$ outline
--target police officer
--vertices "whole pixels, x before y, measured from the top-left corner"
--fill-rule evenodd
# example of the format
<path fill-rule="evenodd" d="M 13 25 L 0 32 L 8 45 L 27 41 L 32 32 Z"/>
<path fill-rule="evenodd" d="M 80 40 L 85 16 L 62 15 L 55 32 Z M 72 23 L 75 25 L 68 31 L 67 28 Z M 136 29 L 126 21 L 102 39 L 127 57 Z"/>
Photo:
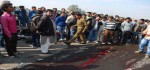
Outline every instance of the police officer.
<path fill-rule="evenodd" d="M 77 24 L 73 26 L 76 27 L 77 27 L 77 31 L 75 35 L 74 35 L 72 39 L 71 39 L 66 42 L 64 42 L 65 44 L 70 45 L 71 43 L 72 42 L 77 38 L 80 36 L 81 42 L 80 44 L 86 44 L 86 39 L 84 34 L 88 27 L 88 26 L 85 19 L 81 17 L 83 16 L 82 15 L 78 13 L 76 16 L 77 20 Z"/>

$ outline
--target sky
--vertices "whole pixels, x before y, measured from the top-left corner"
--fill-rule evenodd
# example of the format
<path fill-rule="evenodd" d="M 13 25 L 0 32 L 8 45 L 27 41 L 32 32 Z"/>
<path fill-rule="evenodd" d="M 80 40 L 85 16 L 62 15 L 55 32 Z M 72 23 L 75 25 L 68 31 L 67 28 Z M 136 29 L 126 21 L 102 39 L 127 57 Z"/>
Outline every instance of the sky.
<path fill-rule="evenodd" d="M 40 7 L 43 6 L 47 8 L 51 8 L 50 9 L 55 7 L 59 9 L 64 8 L 68 8 L 68 6 L 73 5 L 71 4 L 77 5 L 82 9 L 86 11 L 96 12 L 97 13 L 102 14 L 117 15 L 125 17 L 131 17 L 137 19 L 143 18 L 146 19 L 150 19 L 150 0 L 8 0 L 16 6 L 23 5 L 27 8 L 31 9 L 32 6 Z M 4 1 L 2 0 L 0 0 L 0 1 Z"/>

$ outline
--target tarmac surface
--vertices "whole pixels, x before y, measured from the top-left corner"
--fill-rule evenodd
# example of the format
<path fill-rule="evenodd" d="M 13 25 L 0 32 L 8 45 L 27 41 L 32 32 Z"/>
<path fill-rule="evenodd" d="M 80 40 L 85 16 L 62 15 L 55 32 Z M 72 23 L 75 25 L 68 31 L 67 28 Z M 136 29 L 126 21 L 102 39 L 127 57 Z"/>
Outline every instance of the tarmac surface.
<path fill-rule="evenodd" d="M 0 70 L 42 70 L 150 70 L 150 59 L 144 59 L 145 54 L 144 53 L 140 54 L 135 54 L 134 51 L 136 51 L 138 49 L 138 45 L 103 45 L 91 43 L 86 45 L 80 45 L 77 43 L 73 43 L 69 48 L 65 45 L 61 43 L 56 44 L 58 45 L 53 45 L 49 48 L 49 52 L 51 53 L 45 54 L 41 54 L 40 49 L 33 48 L 32 49 L 31 44 L 27 44 L 21 41 L 19 41 L 18 44 L 18 50 L 21 52 L 18 54 L 16 54 L 20 57 L 16 58 L 0 57 Z M 6 52 L 1 50 L 2 52 L 2 54 L 6 55 Z"/>

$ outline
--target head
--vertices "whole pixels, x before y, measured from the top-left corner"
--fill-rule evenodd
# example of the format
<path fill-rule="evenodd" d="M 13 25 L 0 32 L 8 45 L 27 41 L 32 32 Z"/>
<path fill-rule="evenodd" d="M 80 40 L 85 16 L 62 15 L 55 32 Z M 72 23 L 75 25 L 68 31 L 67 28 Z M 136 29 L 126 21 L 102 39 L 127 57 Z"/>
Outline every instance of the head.
<path fill-rule="evenodd" d="M 96 15 L 96 19 L 94 20 L 100 20 L 101 16 L 100 18 L 100 15 Z"/>
<path fill-rule="evenodd" d="M 57 8 L 53 8 L 54 13 L 57 13 Z"/>
<path fill-rule="evenodd" d="M 86 16 L 87 15 L 89 17 L 91 17 L 91 12 L 87 12 Z"/>
<path fill-rule="evenodd" d="M 84 19 L 86 19 L 86 14 L 83 14 L 82 17 Z"/>
<path fill-rule="evenodd" d="M 131 18 L 129 17 L 127 17 L 126 20 L 128 23 L 131 22 Z"/>
<path fill-rule="evenodd" d="M 106 21 L 107 19 L 106 15 L 105 17 L 104 15 L 102 18 L 102 21 Z"/>
<path fill-rule="evenodd" d="M 25 7 L 23 6 L 19 6 L 20 10 L 25 10 Z"/>
<path fill-rule="evenodd" d="M 43 15 L 43 11 L 39 10 L 37 10 L 37 15 L 42 16 Z"/>
<path fill-rule="evenodd" d="M 61 16 L 64 17 L 65 15 L 65 13 L 63 12 L 61 12 Z"/>
<path fill-rule="evenodd" d="M 41 7 L 41 9 L 44 13 L 46 10 L 46 8 L 45 7 Z"/>
<path fill-rule="evenodd" d="M 120 18 L 117 14 L 115 17 L 115 20 L 119 20 Z"/>
<path fill-rule="evenodd" d="M 96 17 L 97 14 L 96 13 L 92 13 L 92 16 L 95 17 Z"/>
<path fill-rule="evenodd" d="M 75 12 L 74 11 L 70 11 L 69 15 L 70 14 L 71 15 L 75 15 Z"/>
<path fill-rule="evenodd" d="M 77 15 L 76 13 L 76 18 L 79 19 L 83 16 L 79 13 Z"/>
<path fill-rule="evenodd" d="M 64 7 L 63 9 L 62 7 L 61 12 L 65 13 L 66 11 Z"/>
<path fill-rule="evenodd" d="M 125 19 L 122 17 L 120 17 L 120 22 L 124 22 Z"/>
<path fill-rule="evenodd" d="M 113 16 L 109 16 L 108 19 L 109 21 L 113 21 L 114 17 Z"/>
<path fill-rule="evenodd" d="M 53 14 L 53 10 L 49 9 L 46 10 L 46 15 L 48 16 L 52 16 Z"/>
<path fill-rule="evenodd" d="M 145 22 L 145 20 L 144 19 L 140 19 L 139 22 L 140 24 L 144 24 Z"/>
<path fill-rule="evenodd" d="M 1 9 L 5 12 L 12 13 L 10 12 L 14 11 L 13 4 L 11 3 L 4 3 L 3 5 L 2 3 Z"/>
<path fill-rule="evenodd" d="M 36 7 L 34 6 L 32 6 L 32 11 L 36 11 Z"/>
<path fill-rule="evenodd" d="M 41 8 L 39 8 L 37 9 L 42 11 Z"/>

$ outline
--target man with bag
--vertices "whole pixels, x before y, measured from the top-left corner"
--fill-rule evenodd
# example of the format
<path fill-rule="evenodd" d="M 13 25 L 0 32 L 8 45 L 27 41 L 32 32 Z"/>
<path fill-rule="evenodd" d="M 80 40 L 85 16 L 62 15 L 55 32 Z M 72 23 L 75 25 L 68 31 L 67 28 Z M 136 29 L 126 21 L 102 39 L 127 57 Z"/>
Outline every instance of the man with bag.
<path fill-rule="evenodd" d="M 29 28 L 32 34 L 32 45 L 33 43 L 32 47 L 35 48 L 39 48 L 40 46 L 40 33 L 39 35 L 37 24 L 39 23 L 41 16 L 42 18 L 43 12 L 40 10 L 38 10 L 37 13 L 37 15 L 33 17 L 32 17 L 31 21 L 29 25 Z"/>

